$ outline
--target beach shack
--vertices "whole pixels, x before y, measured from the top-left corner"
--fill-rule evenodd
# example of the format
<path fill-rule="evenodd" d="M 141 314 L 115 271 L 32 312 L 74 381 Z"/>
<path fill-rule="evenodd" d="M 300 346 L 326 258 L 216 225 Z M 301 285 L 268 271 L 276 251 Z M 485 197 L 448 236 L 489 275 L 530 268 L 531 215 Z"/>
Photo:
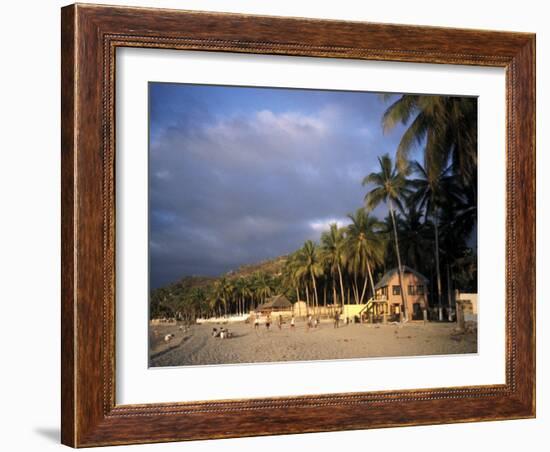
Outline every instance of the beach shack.
<path fill-rule="evenodd" d="M 256 313 L 260 313 L 265 315 L 275 313 L 285 314 L 289 313 L 292 314 L 292 303 L 283 295 L 277 295 L 267 299 L 266 302 L 256 307 Z"/>
<path fill-rule="evenodd" d="M 405 298 L 410 319 L 417 320 L 423 319 L 423 312 L 428 306 L 428 288 L 429 280 L 422 274 L 407 266 L 403 266 L 403 286 L 405 290 Z M 394 268 L 383 275 L 379 282 L 375 286 L 375 301 L 380 305 L 385 306 L 385 313 L 391 318 L 396 320 L 399 318 L 402 307 L 401 285 L 399 283 L 399 277 L 398 268 Z"/>

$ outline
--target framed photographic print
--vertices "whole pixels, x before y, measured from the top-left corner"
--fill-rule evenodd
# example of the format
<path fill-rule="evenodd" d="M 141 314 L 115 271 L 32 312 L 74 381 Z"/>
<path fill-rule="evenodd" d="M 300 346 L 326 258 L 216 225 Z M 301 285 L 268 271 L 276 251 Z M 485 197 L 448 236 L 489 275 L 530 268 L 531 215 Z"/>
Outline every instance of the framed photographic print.
<path fill-rule="evenodd" d="M 62 443 L 78 447 L 535 417 L 535 38 L 532 34 L 75 4 L 62 9 Z"/>

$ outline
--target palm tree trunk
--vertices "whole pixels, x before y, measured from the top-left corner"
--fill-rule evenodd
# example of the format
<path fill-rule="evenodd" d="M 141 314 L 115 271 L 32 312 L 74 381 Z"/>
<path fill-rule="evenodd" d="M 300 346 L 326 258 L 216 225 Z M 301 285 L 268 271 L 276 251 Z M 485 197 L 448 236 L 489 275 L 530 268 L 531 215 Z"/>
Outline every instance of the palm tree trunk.
<path fill-rule="evenodd" d="M 313 284 L 315 306 L 318 307 L 318 296 L 316 283 L 315 278 L 313 274 L 313 272 L 310 272 Z"/>
<path fill-rule="evenodd" d="M 375 294 L 374 283 L 371 269 L 368 259 L 366 263 L 367 265 L 367 270 L 369 278 L 371 285 L 372 293 L 372 297 L 374 300 Z"/>
<path fill-rule="evenodd" d="M 438 298 L 438 311 L 439 321 L 443 321 L 442 304 L 442 297 L 441 280 L 439 258 L 439 245 L 438 222 L 438 218 L 437 213 L 434 217 L 435 248 L 436 271 Z"/>
<path fill-rule="evenodd" d="M 340 287 L 341 291 L 342 303 L 342 314 L 344 309 L 345 299 L 344 288 L 342 274 L 340 264 L 338 264 L 338 268 Z"/>
<path fill-rule="evenodd" d="M 306 297 L 306 315 L 309 316 L 309 303 L 310 305 L 309 298 L 309 293 L 307 281 L 305 285 Z"/>
<path fill-rule="evenodd" d="M 374 299 L 374 281 L 372 278 L 372 273 L 370 269 L 370 266 L 368 258 L 366 261 L 367 267 L 367 273 L 365 276 L 365 282 L 363 286 L 363 292 L 361 295 L 361 304 L 365 298 L 365 293 L 367 289 L 367 281 L 370 281 L 370 283 L 372 291 L 372 296 Z"/>
<path fill-rule="evenodd" d="M 363 302 L 366 291 L 368 278 L 367 279 L 367 275 L 365 275 L 364 282 L 361 295 L 359 302 L 359 304 L 362 304 Z"/>
<path fill-rule="evenodd" d="M 334 273 L 333 272 L 332 286 L 333 292 L 332 297 L 333 295 L 333 305 L 336 305 L 337 299 L 336 279 Z"/>
<path fill-rule="evenodd" d="M 359 295 L 358 291 L 357 276 L 356 272 L 354 272 L 354 283 L 352 287 L 353 287 L 354 296 L 355 304 L 358 304 Z"/>
<path fill-rule="evenodd" d="M 397 258 L 398 262 L 398 269 L 399 283 L 401 290 L 401 295 L 402 303 L 403 307 L 404 321 L 408 321 L 408 311 L 403 283 L 403 270 L 401 262 L 399 246 L 396 223 L 394 213 L 393 203 L 390 197 L 389 202 L 389 207 L 394 233 L 394 237 L 396 249 Z"/>

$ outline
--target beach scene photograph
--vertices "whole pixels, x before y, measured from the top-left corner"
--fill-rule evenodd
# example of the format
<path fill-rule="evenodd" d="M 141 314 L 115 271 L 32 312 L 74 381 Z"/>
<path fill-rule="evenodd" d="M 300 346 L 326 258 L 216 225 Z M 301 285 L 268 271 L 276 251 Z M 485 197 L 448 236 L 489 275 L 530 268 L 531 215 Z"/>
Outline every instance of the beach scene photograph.
<path fill-rule="evenodd" d="M 477 241 L 478 139 L 478 106 L 477 97 L 436 94 L 391 93 L 149 82 L 148 229 L 149 270 L 148 367 L 169 367 L 474 354 L 478 351 Z"/>

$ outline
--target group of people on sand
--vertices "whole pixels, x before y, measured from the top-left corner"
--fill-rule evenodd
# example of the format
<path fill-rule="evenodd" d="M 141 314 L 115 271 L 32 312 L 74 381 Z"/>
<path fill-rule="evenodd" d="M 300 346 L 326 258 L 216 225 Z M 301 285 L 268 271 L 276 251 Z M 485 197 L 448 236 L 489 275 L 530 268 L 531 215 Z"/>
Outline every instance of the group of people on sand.
<path fill-rule="evenodd" d="M 306 328 L 308 332 L 311 329 L 318 328 L 320 325 L 320 317 L 318 316 L 314 317 L 312 314 L 309 314 L 306 319 Z M 336 312 L 333 317 L 333 324 L 334 328 L 340 328 L 340 313 Z M 271 314 L 267 314 L 265 320 L 264 324 L 267 331 L 271 330 L 272 322 Z M 257 332 L 260 328 L 260 315 L 255 315 L 253 320 L 254 328 Z M 276 322 L 278 328 L 280 331 L 285 323 L 282 315 L 278 315 Z M 290 329 L 294 330 L 296 326 L 296 320 L 294 314 L 290 321 Z"/>
<path fill-rule="evenodd" d="M 312 314 L 308 315 L 306 326 L 307 325 L 308 330 L 312 328 L 316 328 L 319 326 L 320 322 L 320 318 L 318 317 L 313 318 Z"/>
<path fill-rule="evenodd" d="M 229 329 L 222 327 L 218 330 L 218 329 L 214 327 L 212 331 L 212 336 L 214 337 L 218 337 L 222 339 L 230 338 L 234 335 L 233 334 Z"/>
<path fill-rule="evenodd" d="M 269 331 L 272 323 L 271 314 L 267 314 L 266 319 L 264 323 L 267 331 L 268 330 Z M 279 314 L 277 318 L 277 326 L 279 330 L 281 330 L 285 321 L 283 320 L 283 316 Z M 255 316 L 254 321 L 254 328 L 255 330 L 259 330 L 260 326 L 260 316 Z M 295 318 L 293 315 L 290 321 L 290 328 L 293 330 L 295 327 Z"/>

